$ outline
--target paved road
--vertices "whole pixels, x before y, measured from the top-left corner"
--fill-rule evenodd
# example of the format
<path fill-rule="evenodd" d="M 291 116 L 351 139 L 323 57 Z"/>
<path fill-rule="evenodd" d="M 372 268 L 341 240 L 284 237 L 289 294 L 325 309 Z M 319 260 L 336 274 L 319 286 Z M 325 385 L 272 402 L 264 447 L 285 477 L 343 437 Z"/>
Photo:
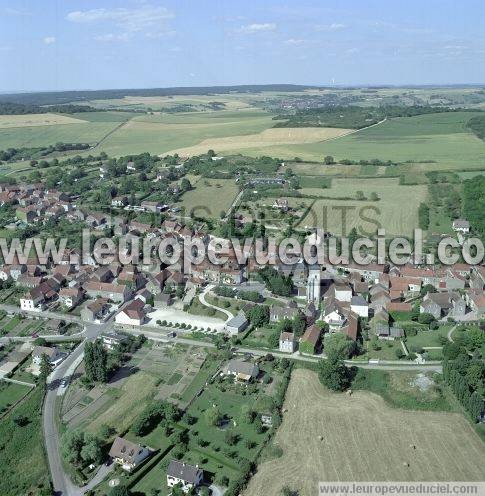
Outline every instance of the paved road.
<path fill-rule="evenodd" d="M 206 301 L 205 297 L 208 292 L 212 290 L 215 286 L 214 285 L 210 285 L 205 288 L 203 292 L 199 294 L 199 300 L 203 305 L 208 307 L 219 311 L 223 313 L 227 316 L 226 322 L 234 317 L 234 316 L 231 312 L 226 309 L 217 306 L 210 303 Z"/>
<path fill-rule="evenodd" d="M 67 378 L 69 379 L 72 374 L 74 364 L 79 361 L 83 354 L 86 341 L 95 339 L 100 333 L 111 327 L 111 322 L 106 324 L 98 325 L 86 325 L 84 329 L 85 340 L 81 342 L 73 352 L 54 370 L 49 378 L 48 389 L 45 397 L 43 411 L 43 427 L 46 451 L 53 484 L 55 496 L 79 496 L 84 494 L 84 489 L 76 486 L 71 480 L 68 474 L 64 471 L 59 450 L 60 446 L 60 439 L 56 416 L 56 403 L 62 379 Z"/>
<path fill-rule="evenodd" d="M 68 322 L 82 324 L 82 320 L 81 317 L 75 315 L 65 314 L 60 312 L 44 311 L 40 312 L 34 311 L 27 311 L 20 309 L 20 307 L 13 305 L 4 304 L 0 304 L 0 308 L 10 313 L 14 313 L 26 315 L 33 317 L 37 317 L 59 319 Z"/>
<path fill-rule="evenodd" d="M 107 322 L 99 325 L 91 324 L 84 326 L 83 335 L 85 339 L 78 346 L 54 371 L 51 375 L 44 403 L 43 416 L 43 428 L 47 455 L 54 488 L 54 494 L 58 496 L 80 496 L 103 480 L 111 468 L 102 466 L 91 482 L 86 487 L 77 487 L 71 480 L 68 474 L 64 471 L 59 450 L 60 442 L 56 416 L 56 401 L 58 396 L 64 392 L 61 382 L 63 378 L 70 378 L 76 366 L 82 358 L 86 341 L 95 339 L 102 332 L 110 330 L 113 325 L 113 316 Z M 151 340 L 162 342 L 175 342 L 198 347 L 215 348 L 214 342 L 189 339 L 182 336 L 168 337 L 168 333 L 173 332 L 173 328 L 156 328 L 151 329 L 141 328 L 137 330 L 129 330 L 136 335 L 143 334 Z M 415 364 L 396 361 L 382 361 L 377 364 L 372 364 L 346 361 L 346 366 L 354 366 L 371 369 L 394 370 L 441 370 L 440 363 Z M 291 355 L 276 351 L 242 347 L 236 347 L 235 352 L 240 353 L 249 353 L 255 356 L 263 356 L 268 353 L 278 357 L 314 363 L 325 357 L 314 357 L 301 355 L 297 353 Z M 233 315 L 223 308 L 214 307 L 228 315 Z M 208 306 L 214 306 L 207 303 L 204 298 L 204 292 L 200 301 Z"/>

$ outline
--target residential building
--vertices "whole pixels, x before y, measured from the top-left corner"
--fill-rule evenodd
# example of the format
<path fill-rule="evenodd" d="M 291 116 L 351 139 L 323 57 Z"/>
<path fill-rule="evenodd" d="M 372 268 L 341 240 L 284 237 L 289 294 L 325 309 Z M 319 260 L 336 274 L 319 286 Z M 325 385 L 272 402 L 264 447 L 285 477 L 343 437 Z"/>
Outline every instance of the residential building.
<path fill-rule="evenodd" d="M 235 376 L 235 379 L 239 381 L 248 382 L 252 379 L 255 379 L 259 374 L 259 367 L 254 363 L 237 359 L 230 360 L 225 368 L 226 375 L 231 375 Z"/>
<path fill-rule="evenodd" d="M 118 436 L 114 441 L 109 452 L 109 456 L 126 471 L 130 471 L 134 469 L 150 455 L 150 451 L 148 448 L 137 443 L 132 442 Z"/>
<path fill-rule="evenodd" d="M 299 349 L 301 353 L 312 354 L 316 353 L 320 342 L 321 328 L 317 325 L 313 325 L 308 327 L 300 339 L 299 345 Z"/>
<path fill-rule="evenodd" d="M 42 357 L 46 356 L 49 362 L 52 366 L 56 366 L 66 356 L 62 353 L 55 347 L 37 346 L 33 348 L 32 355 L 32 362 L 37 365 L 40 365 L 42 361 Z"/>
<path fill-rule="evenodd" d="M 108 350 L 113 350 L 128 339 L 128 336 L 125 334 L 119 333 L 113 331 L 105 332 L 100 335 L 104 347 Z"/>
<path fill-rule="evenodd" d="M 464 219 L 457 219 L 453 221 L 452 226 L 453 231 L 458 232 L 465 233 L 465 234 L 470 232 L 470 224 L 468 220 Z"/>
<path fill-rule="evenodd" d="M 170 489 L 180 483 L 182 491 L 186 493 L 190 491 L 191 489 L 199 486 L 203 480 L 204 475 L 203 470 L 196 465 L 192 465 L 176 460 L 171 460 L 167 469 L 167 485 Z"/>
<path fill-rule="evenodd" d="M 142 300 L 138 298 L 132 301 L 117 314 L 114 321 L 118 324 L 127 325 L 138 326 L 142 325 L 145 321 L 146 317 L 146 313 L 145 304 Z"/>
<path fill-rule="evenodd" d="M 296 349 L 296 342 L 294 333 L 287 332 L 283 332 L 280 334 L 279 343 L 279 350 L 280 352 L 284 352 L 293 353 Z"/>
<path fill-rule="evenodd" d="M 240 311 L 238 314 L 228 321 L 226 322 L 225 326 L 225 330 L 231 335 L 236 335 L 245 330 L 249 324 L 244 312 Z"/>

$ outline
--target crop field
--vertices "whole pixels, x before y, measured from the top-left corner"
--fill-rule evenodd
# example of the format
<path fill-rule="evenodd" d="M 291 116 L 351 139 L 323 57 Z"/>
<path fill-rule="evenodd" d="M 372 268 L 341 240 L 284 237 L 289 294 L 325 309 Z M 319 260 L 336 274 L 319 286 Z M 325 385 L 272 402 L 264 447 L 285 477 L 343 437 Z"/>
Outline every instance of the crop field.
<path fill-rule="evenodd" d="M 234 110 L 250 108 L 250 104 L 245 100 L 249 99 L 247 94 L 236 94 L 232 95 L 184 95 L 162 96 L 131 96 L 131 95 L 116 99 L 94 100 L 87 102 L 90 106 L 97 108 L 138 109 L 151 109 L 155 111 L 162 109 L 172 108 L 181 105 L 187 105 L 200 106 L 207 105 L 213 102 L 223 103 L 226 110 Z"/>
<path fill-rule="evenodd" d="M 117 122 L 82 122 L 74 120 L 81 123 L 67 124 L 61 124 L 30 126 L 3 129 L 0 135 L 0 151 L 11 147 L 34 147 L 51 145 L 59 142 L 68 143 L 84 143 L 95 144 L 121 123 Z"/>
<path fill-rule="evenodd" d="M 410 161 L 429 170 L 438 169 L 482 168 L 485 157 L 485 143 L 465 128 L 467 121 L 477 114 L 470 112 L 455 112 L 457 113 L 430 114 L 406 118 L 395 118 L 378 125 L 332 141 L 260 148 L 245 149 L 245 153 L 254 156 L 263 154 L 289 159 L 297 156 L 305 160 L 313 160 L 322 161 L 324 156 L 331 155 L 337 159 L 370 160 L 377 158 L 384 161 L 391 160 L 398 162 Z"/>
<path fill-rule="evenodd" d="M 327 230 L 335 234 L 348 234 L 351 229 L 355 227 L 363 234 L 373 232 L 377 229 L 376 222 L 386 229 L 387 234 L 411 235 L 414 228 L 418 227 L 418 212 L 419 204 L 427 198 L 427 187 L 423 185 L 403 186 L 398 184 L 398 178 L 350 179 L 332 179 L 332 187 L 327 189 L 311 188 L 303 188 L 299 191 L 304 194 L 320 196 L 326 198 L 317 199 L 311 209 L 300 223 L 300 227 L 319 227 Z M 355 200 L 357 191 L 362 191 L 367 200 Z M 371 193 L 377 193 L 379 201 L 369 201 Z"/>
<path fill-rule="evenodd" d="M 186 210 L 187 214 L 194 209 L 196 215 L 201 217 L 218 218 L 222 211 L 227 211 L 238 193 L 237 185 L 233 179 L 208 179 L 202 178 L 194 185 L 194 189 L 183 194 L 182 201 L 178 205 Z"/>
<path fill-rule="evenodd" d="M 275 128 L 267 129 L 259 133 L 244 135 L 240 135 L 218 138 L 206 139 L 197 145 L 172 151 L 177 153 L 182 156 L 191 156 L 205 153 L 210 149 L 216 150 L 219 153 L 236 149 L 240 151 L 247 148 L 263 148 L 269 146 L 289 144 L 314 143 L 333 139 L 347 134 L 349 130 L 343 129 L 310 127 L 306 128 L 303 127 L 299 128 Z"/>
<path fill-rule="evenodd" d="M 482 481 L 485 476 L 485 446 L 464 417 L 458 413 L 410 411 L 390 408 L 379 395 L 357 390 L 352 396 L 328 392 L 319 382 L 316 374 L 307 370 L 296 370 L 293 374 L 288 390 L 284 406 L 287 411 L 283 417 L 283 422 L 275 436 L 274 443 L 282 449 L 283 455 L 279 458 L 262 462 L 244 494 L 254 496 L 278 496 L 285 485 L 305 496 L 316 494 L 318 481 Z"/>
<path fill-rule="evenodd" d="M 234 116 L 230 113 L 228 117 L 223 116 L 225 111 L 208 113 L 198 113 L 191 120 L 192 114 L 185 114 L 187 119 L 180 120 L 182 115 L 145 115 L 134 118 L 118 129 L 103 142 L 100 149 L 113 156 L 118 156 L 131 153 L 149 152 L 155 154 L 165 154 L 169 151 L 198 144 L 205 139 L 255 133 L 268 128 L 272 126 L 271 116 L 261 113 L 241 112 L 240 117 Z"/>
<path fill-rule="evenodd" d="M 47 114 L 34 114 L 12 115 L 0 115 L 0 128 L 15 128 L 29 126 L 43 126 L 67 124 L 79 124 L 82 119 L 74 118 L 66 115 L 46 113 Z"/>

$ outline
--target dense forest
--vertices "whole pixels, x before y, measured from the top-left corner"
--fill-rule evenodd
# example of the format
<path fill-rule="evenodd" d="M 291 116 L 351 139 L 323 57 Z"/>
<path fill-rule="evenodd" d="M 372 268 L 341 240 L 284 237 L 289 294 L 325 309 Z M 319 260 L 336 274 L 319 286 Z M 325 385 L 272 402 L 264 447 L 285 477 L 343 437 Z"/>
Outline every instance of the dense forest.
<path fill-rule="evenodd" d="M 100 110 L 86 105 L 74 105 L 70 104 L 54 105 L 45 108 L 35 104 L 25 104 L 1 101 L 0 102 L 0 115 L 13 115 L 36 114 L 41 114 L 49 112 L 70 114 L 74 113 L 98 111 Z"/>
<path fill-rule="evenodd" d="M 463 217 L 467 219 L 470 223 L 473 233 L 485 242 L 485 176 L 478 176 L 471 179 L 464 181 L 462 201 L 462 209 Z"/>
<path fill-rule="evenodd" d="M 280 121 L 276 123 L 274 127 L 328 127 L 354 129 L 360 129 L 377 123 L 385 118 L 400 117 L 410 117 L 424 114 L 456 111 L 458 109 L 451 109 L 447 107 L 415 106 L 393 106 L 371 107 L 347 106 L 335 106 L 324 108 L 301 110 L 293 114 L 280 114 L 273 119 Z"/>

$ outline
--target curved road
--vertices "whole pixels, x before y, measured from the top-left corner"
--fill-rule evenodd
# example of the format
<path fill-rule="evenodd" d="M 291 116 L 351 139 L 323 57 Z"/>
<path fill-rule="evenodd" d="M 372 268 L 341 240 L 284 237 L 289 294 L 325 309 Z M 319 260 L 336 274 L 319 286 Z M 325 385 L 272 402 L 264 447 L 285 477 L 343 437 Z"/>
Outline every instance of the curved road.
<path fill-rule="evenodd" d="M 107 330 L 109 324 L 91 324 L 85 326 L 84 335 L 86 339 L 53 371 L 49 378 L 48 388 L 46 394 L 43 407 L 43 429 L 45 441 L 45 446 L 54 489 L 55 496 L 79 496 L 84 494 L 87 489 L 76 486 L 71 480 L 69 476 L 64 470 L 60 453 L 60 437 L 57 422 L 56 407 L 56 403 L 58 395 L 62 394 L 64 387 L 60 385 L 63 378 L 69 378 L 73 371 L 72 366 L 83 357 L 85 344 L 87 340 L 93 340 L 103 331 Z M 92 483 L 102 480 L 108 471 L 108 467 L 102 466 Z M 92 484 L 90 483 L 86 488 Z"/>
<path fill-rule="evenodd" d="M 218 306 L 208 303 L 205 299 L 206 294 L 216 286 L 213 285 L 209 285 L 203 292 L 199 294 L 199 300 L 203 305 L 221 312 L 225 314 L 227 317 L 226 322 L 234 317 L 234 315 L 229 311 L 228 310 Z"/>

